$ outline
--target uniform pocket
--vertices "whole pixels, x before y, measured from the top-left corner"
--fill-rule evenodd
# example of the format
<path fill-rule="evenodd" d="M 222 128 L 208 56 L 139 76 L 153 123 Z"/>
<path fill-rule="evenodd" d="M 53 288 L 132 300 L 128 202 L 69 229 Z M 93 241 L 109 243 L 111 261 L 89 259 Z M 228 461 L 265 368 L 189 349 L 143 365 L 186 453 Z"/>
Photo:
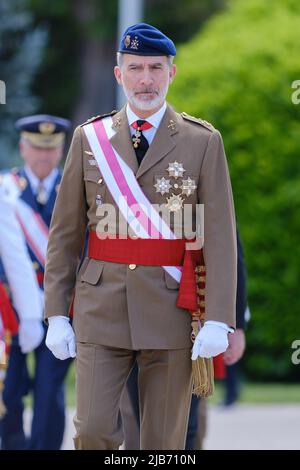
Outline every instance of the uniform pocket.
<path fill-rule="evenodd" d="M 91 285 L 96 285 L 100 284 L 102 274 L 104 266 L 104 262 L 102 261 L 89 258 L 85 258 L 89 261 L 87 261 L 86 265 L 84 260 L 84 267 L 83 269 L 83 264 L 79 272 L 79 281 L 87 283 Z"/>

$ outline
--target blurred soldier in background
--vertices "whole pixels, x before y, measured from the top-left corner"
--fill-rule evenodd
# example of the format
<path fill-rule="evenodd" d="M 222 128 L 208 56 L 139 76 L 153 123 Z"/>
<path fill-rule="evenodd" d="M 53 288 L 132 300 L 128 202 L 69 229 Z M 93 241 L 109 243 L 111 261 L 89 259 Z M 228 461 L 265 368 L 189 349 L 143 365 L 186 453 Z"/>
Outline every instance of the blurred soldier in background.
<path fill-rule="evenodd" d="M 24 319 L 20 331 L 20 342 L 31 341 L 25 337 L 29 332 L 22 326 L 30 319 L 40 320 L 42 313 L 42 304 L 38 286 L 35 274 L 32 269 L 31 263 L 23 234 L 15 215 L 14 208 L 10 203 L 9 196 L 10 191 L 1 180 L 0 188 L 0 254 L 7 276 L 11 291 L 12 300 L 15 307 L 19 312 L 20 319 Z M 0 369 L 0 418 L 2 418 L 6 412 L 2 397 L 10 344 L 12 335 L 16 335 L 18 330 L 18 323 L 16 314 L 14 310 L 5 285 L 0 282 L 0 336 L 1 346 Z M 31 339 L 37 346 L 41 340 L 41 335 L 37 334 L 35 338 Z M 0 439 L 3 433 L 0 432 Z"/>
<path fill-rule="evenodd" d="M 59 449 L 62 443 L 65 421 L 65 409 L 63 383 L 71 361 L 58 361 L 45 346 L 45 328 L 43 324 L 42 309 L 33 308 L 34 297 L 27 285 L 29 278 L 22 273 L 18 262 L 5 263 L 5 256 L 11 253 L 1 253 L 3 263 L 0 267 L 0 280 L 4 285 L 9 286 L 9 290 L 13 295 L 17 288 L 16 279 L 23 285 L 22 298 L 19 302 L 18 294 L 12 297 L 19 321 L 19 335 L 13 338 L 3 395 L 6 412 L 2 422 L 2 449 Z M 26 164 L 23 168 L 13 170 L 2 178 L 27 245 L 28 254 L 31 260 L 31 276 L 35 275 L 39 302 L 43 304 L 43 277 L 49 226 L 61 175 L 57 167 L 62 157 L 66 132 L 70 126 L 70 122 L 57 116 L 37 115 L 23 118 L 17 121 L 16 128 L 21 131 L 20 140 L 20 153 Z M 29 441 L 26 440 L 23 427 L 23 396 L 33 390 L 33 415 L 31 433 Z M 34 350 L 34 374 L 31 379 L 28 369 L 27 354 Z M 11 237 L 9 226 L 5 226 L 7 236 Z"/>

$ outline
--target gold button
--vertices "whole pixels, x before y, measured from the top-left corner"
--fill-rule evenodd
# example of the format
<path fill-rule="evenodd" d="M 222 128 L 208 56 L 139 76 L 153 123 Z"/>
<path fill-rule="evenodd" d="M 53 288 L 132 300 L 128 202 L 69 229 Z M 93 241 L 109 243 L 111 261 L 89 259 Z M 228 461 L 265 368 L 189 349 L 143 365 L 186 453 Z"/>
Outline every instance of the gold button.
<path fill-rule="evenodd" d="M 98 184 L 102 184 L 103 180 L 101 177 L 98 181 Z"/>
<path fill-rule="evenodd" d="M 35 261 L 32 263 L 32 265 L 35 270 L 39 270 L 39 263 Z"/>
<path fill-rule="evenodd" d="M 134 270 L 136 268 L 136 264 L 129 264 L 129 268 L 130 270 Z"/>

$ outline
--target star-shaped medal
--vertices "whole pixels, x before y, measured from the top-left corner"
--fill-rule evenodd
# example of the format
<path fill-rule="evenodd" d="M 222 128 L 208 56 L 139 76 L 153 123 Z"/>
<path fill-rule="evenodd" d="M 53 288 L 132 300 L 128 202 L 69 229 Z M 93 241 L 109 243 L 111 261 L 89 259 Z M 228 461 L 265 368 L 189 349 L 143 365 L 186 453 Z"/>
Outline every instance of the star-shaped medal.
<path fill-rule="evenodd" d="M 194 180 L 192 180 L 189 176 L 186 180 L 182 180 L 182 184 L 180 187 L 182 190 L 182 194 L 188 196 L 189 196 L 194 193 L 194 192 L 197 187 Z"/>
<path fill-rule="evenodd" d="M 167 200 L 166 206 L 169 211 L 172 212 L 177 212 L 181 210 L 183 206 L 183 198 L 179 195 L 172 194 Z"/>
<path fill-rule="evenodd" d="M 169 193 L 169 191 L 172 186 L 169 179 L 165 179 L 164 177 L 160 178 L 156 178 L 156 184 L 154 184 L 155 189 L 156 187 L 156 192 L 160 192 L 162 196 L 163 195 L 166 193 Z"/>
<path fill-rule="evenodd" d="M 167 171 L 168 171 L 170 177 L 174 177 L 176 179 L 179 177 L 183 177 L 183 173 L 186 171 L 183 167 L 182 163 L 178 163 L 177 161 L 174 162 L 169 164 Z"/>

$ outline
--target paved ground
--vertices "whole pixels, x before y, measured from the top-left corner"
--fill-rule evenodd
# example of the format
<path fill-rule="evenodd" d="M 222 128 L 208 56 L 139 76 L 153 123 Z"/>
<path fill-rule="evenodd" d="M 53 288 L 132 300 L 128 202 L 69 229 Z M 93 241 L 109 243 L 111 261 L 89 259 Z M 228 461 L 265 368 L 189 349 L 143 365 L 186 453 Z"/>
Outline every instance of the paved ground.
<path fill-rule="evenodd" d="M 289 450 L 300 449 L 300 437 L 299 433 L 300 413 L 300 405 L 279 405 L 238 405 L 230 409 L 212 408 L 209 415 L 208 430 L 207 438 L 205 442 L 205 448 L 211 450 L 233 449 L 234 450 L 273 450 L 280 449 Z"/>
<path fill-rule="evenodd" d="M 300 405 L 238 405 L 229 409 L 225 409 L 217 407 L 211 407 L 209 411 L 208 432 L 207 438 L 205 442 L 205 449 L 210 450 L 232 449 L 235 450 L 273 450 L 279 449 L 290 450 L 300 450 L 299 423 L 300 423 Z M 63 448 L 68 450 L 73 448 L 72 438 L 74 430 L 72 420 L 74 414 L 74 410 L 68 410 L 67 428 Z M 27 427 L 31 418 L 27 412 Z"/>

